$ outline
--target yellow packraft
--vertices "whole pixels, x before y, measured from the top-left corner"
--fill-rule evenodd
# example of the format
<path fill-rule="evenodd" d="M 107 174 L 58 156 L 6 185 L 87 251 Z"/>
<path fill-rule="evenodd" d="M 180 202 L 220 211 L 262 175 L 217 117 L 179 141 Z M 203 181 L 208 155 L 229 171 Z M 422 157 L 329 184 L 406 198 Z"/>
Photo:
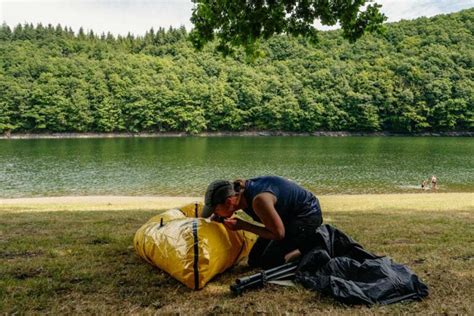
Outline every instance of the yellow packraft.
<path fill-rule="evenodd" d="M 230 231 L 222 224 L 199 217 L 202 211 L 202 203 L 197 203 L 166 211 L 152 218 L 137 231 L 134 238 L 134 246 L 136 251 L 143 259 L 165 271 L 191 289 L 201 289 L 216 275 L 223 272 L 248 255 L 255 241 L 257 236 L 251 233 L 242 231 Z"/>

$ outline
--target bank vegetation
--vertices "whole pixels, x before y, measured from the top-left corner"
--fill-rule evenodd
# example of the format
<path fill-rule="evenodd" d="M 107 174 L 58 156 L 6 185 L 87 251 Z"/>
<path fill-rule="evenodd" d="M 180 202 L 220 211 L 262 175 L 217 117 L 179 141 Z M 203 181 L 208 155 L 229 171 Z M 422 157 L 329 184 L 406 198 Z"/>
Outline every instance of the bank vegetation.
<path fill-rule="evenodd" d="M 384 34 L 367 34 L 353 44 L 342 38 L 340 31 L 319 32 L 319 43 L 313 44 L 301 38 L 276 36 L 261 44 L 262 57 L 250 61 L 243 51 L 232 57 L 224 57 L 215 51 L 216 43 L 208 45 L 201 51 L 194 51 L 185 28 L 149 30 L 144 36 L 117 36 L 80 31 L 75 34 L 69 27 L 25 24 L 11 28 L 5 24 L 0 27 L 0 133 L 91 132 L 105 133 L 116 132 L 181 132 L 189 134 L 222 131 L 276 131 L 306 133 L 318 131 L 387 132 L 401 133 L 473 131 L 474 77 L 474 8 L 456 13 L 388 24 Z"/>

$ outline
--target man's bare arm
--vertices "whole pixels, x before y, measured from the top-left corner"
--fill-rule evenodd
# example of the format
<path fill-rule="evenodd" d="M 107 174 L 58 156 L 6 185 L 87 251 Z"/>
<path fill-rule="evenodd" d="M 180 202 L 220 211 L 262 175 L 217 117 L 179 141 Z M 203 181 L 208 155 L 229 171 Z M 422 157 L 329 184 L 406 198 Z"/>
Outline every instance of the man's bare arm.
<path fill-rule="evenodd" d="M 256 196 L 253 201 L 253 208 L 256 214 L 261 220 L 265 227 L 258 226 L 236 218 L 224 219 L 224 225 L 231 230 L 238 230 L 242 229 L 254 233 L 263 238 L 273 240 L 280 240 L 284 238 L 285 234 L 285 229 L 283 223 L 274 206 L 276 202 L 276 197 L 270 193 L 265 192 Z"/>
<path fill-rule="evenodd" d="M 253 225 L 251 225 L 255 227 L 250 227 L 249 231 L 251 231 L 264 238 L 275 240 L 282 240 L 285 236 L 285 229 L 282 221 L 274 206 L 276 202 L 276 198 L 272 193 L 265 192 L 256 196 L 253 201 L 253 208 L 256 214 L 261 220 L 265 227 L 260 227 Z M 267 237 L 262 236 L 259 233 L 266 235 Z M 267 232 L 261 231 L 263 230 Z"/>

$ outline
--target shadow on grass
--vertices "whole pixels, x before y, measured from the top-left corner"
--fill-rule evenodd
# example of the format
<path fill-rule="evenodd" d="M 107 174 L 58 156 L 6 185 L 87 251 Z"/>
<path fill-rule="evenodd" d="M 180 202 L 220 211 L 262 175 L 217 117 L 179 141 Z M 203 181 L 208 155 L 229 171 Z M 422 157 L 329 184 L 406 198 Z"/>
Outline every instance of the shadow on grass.
<path fill-rule="evenodd" d="M 162 313 L 257 313 L 360 312 L 367 311 L 362 307 L 348 307 L 301 288 L 285 288 L 270 285 L 237 298 L 230 293 L 229 286 L 237 277 L 255 272 L 247 266 L 241 264 L 218 276 L 202 291 L 192 291 L 165 273 L 147 263 L 136 255 L 132 246 L 132 239 L 137 229 L 157 212 L 151 211 L 124 211 L 82 212 L 46 212 L 19 213 L 12 215 L 0 215 L 0 289 L 0 311 L 7 313 L 35 313 L 39 312 L 66 313 Z M 396 261 L 408 264 L 431 288 L 431 298 L 419 304 L 399 304 L 387 307 L 374 307 L 372 311 L 400 313 L 426 312 L 469 313 L 469 293 L 473 292 L 473 284 L 469 280 L 473 254 L 471 248 L 473 240 L 472 231 L 473 217 L 458 217 L 452 214 L 421 212 L 410 214 L 384 214 L 380 212 L 358 214 L 354 212 L 328 212 L 332 224 L 345 231 L 369 250 L 379 254 L 389 255 Z"/>

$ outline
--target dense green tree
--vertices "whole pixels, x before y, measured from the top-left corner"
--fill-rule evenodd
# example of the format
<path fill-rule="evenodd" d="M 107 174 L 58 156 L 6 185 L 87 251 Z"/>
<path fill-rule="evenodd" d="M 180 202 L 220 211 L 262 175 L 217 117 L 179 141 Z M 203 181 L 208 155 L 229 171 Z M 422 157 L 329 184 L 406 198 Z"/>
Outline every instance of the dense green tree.
<path fill-rule="evenodd" d="M 245 52 L 237 51 L 233 57 L 224 57 L 214 49 L 220 44 L 215 40 L 198 52 L 194 49 L 184 28 L 150 30 L 143 36 L 118 36 L 80 32 L 76 34 L 69 27 L 48 25 L 18 25 L 12 28 L 4 24 L 0 27 L 0 132 L 162 132 L 173 131 L 193 134 L 205 131 L 279 130 L 301 132 L 330 131 L 379 131 L 402 132 L 473 131 L 474 127 L 474 42 L 473 38 L 474 8 L 453 14 L 388 24 L 384 34 L 366 34 L 353 44 L 343 39 L 340 31 L 320 32 L 318 43 L 310 44 L 304 38 L 279 35 L 260 42 L 262 57 L 249 63 Z"/>

